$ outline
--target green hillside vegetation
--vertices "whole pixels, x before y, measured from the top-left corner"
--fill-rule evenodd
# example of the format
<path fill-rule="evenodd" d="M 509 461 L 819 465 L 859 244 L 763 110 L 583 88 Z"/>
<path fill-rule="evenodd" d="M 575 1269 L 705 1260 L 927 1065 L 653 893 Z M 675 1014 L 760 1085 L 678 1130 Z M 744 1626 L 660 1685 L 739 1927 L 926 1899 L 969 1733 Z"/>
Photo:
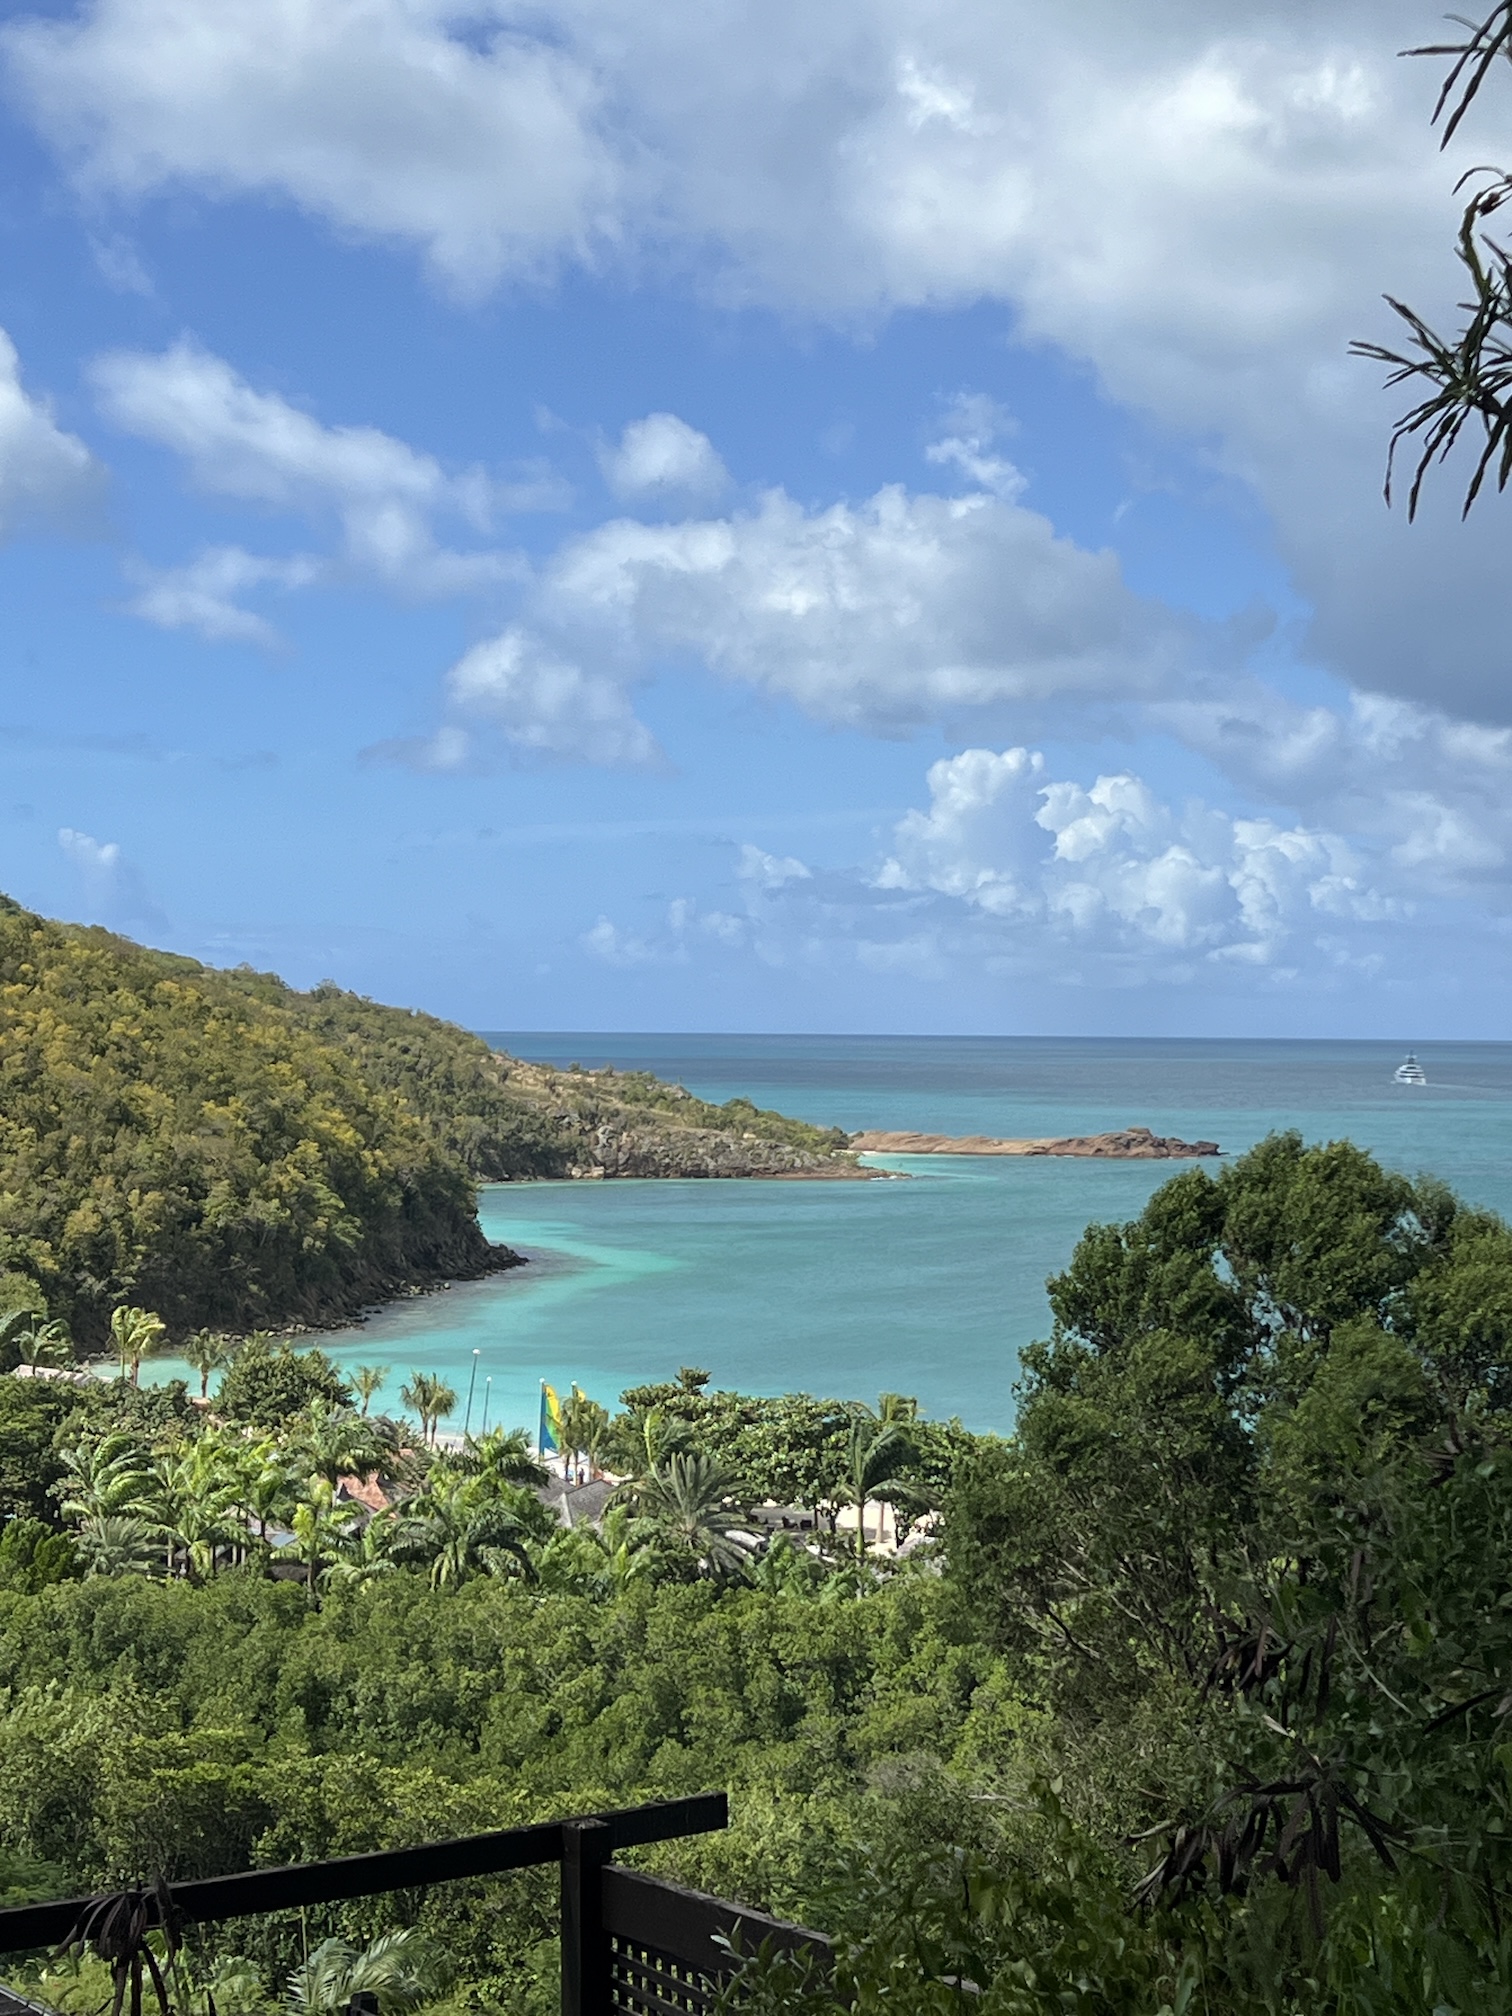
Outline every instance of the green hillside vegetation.
<path fill-rule="evenodd" d="M 760 1107 L 740 1096 L 718 1105 L 699 1099 L 685 1088 L 660 1079 L 648 1072 L 572 1069 L 565 1073 L 515 1062 L 513 1069 L 517 1085 L 541 1088 L 539 1096 L 562 1102 L 590 1126 L 602 1115 L 622 1115 L 627 1120 L 654 1118 L 681 1128 L 728 1131 L 744 1139 L 782 1144 L 820 1157 L 846 1150 L 849 1139 L 843 1129 L 819 1127 Z"/>
<path fill-rule="evenodd" d="M 322 1042 L 342 1052 L 369 1083 L 402 1098 L 440 1146 L 477 1180 L 565 1176 L 572 1156 L 543 1100 L 523 1097 L 509 1082 L 514 1063 L 468 1031 L 429 1015 L 380 1005 L 326 983 L 303 995 L 287 988 L 273 976 L 239 972 L 226 976 L 231 983 L 293 1017 Z"/>
<path fill-rule="evenodd" d="M 26 1303 L 65 1323 L 83 1350 L 101 1346 L 112 1310 L 123 1303 L 156 1310 L 174 1341 L 201 1327 L 241 1334 L 259 1327 L 330 1323 L 416 1284 L 478 1274 L 515 1259 L 485 1242 L 475 1219 L 477 1180 L 610 1173 L 738 1174 L 853 1166 L 840 1135 L 736 1102 L 717 1109 L 642 1074 L 556 1072 L 496 1054 L 479 1037 L 429 1016 L 381 1006 L 326 984 L 304 994 L 250 968 L 223 972 L 92 929 L 49 923 L 0 897 L 0 1308 Z"/>
<path fill-rule="evenodd" d="M 159 1311 L 173 1336 L 202 1325 L 237 1331 L 277 1322 L 333 1320 L 421 1279 L 480 1273 L 501 1260 L 478 1231 L 471 1180 L 408 1105 L 258 987 L 98 931 L 55 925 L 0 903 L 0 1266 L 4 1299 L 40 1303 L 87 1349 L 103 1342 L 112 1308 L 130 1302 Z"/>
<path fill-rule="evenodd" d="M 304 1378 L 261 1346 L 210 1409 L 122 1384 L 85 1393 L 0 1378 L 0 1883 L 16 1894 L 380 1846 L 714 1786 L 732 1792 L 731 1831 L 645 1853 L 663 1871 L 835 1932 L 844 1991 L 864 2016 L 974 2008 L 994 2016 L 1498 2016 L 1512 2000 L 1512 1230 L 1429 1181 L 1407 1182 L 1353 1148 L 1277 1137 L 1220 1172 L 1178 1175 L 1130 1225 L 1092 1227 L 1051 1289 L 1054 1332 L 1025 1356 L 1018 1431 L 1006 1441 L 920 1420 L 914 1407 L 713 1392 L 701 1369 L 628 1393 L 617 1416 L 574 1395 L 564 1431 L 628 1480 L 599 1527 L 557 1528 L 535 1495 L 521 1438 L 498 1434 L 450 1451 L 379 1414 L 359 1415 L 327 1367 Z M 552 1880 L 535 1874 L 216 1931 L 195 1956 L 195 2016 L 210 1985 L 220 2016 L 272 2016 L 309 1940 L 336 1933 L 356 1946 L 410 1922 L 445 1967 L 415 1999 L 436 2010 L 543 2016 L 555 1998 Z M 888 1495 L 915 1525 L 941 1504 L 944 1523 L 897 1561 L 828 1528 L 835 1507 Z M 818 1536 L 756 1537 L 751 1500 L 821 1501 Z M 83 2016 L 108 1999 L 94 1974 L 72 1980 L 39 1958 L 33 1986 Z M 368 1521 L 333 1484 L 352 1465 L 390 1477 L 391 1507 Z M 758 1967 L 764 2016 L 840 2006 Z"/>
<path fill-rule="evenodd" d="M 675 1154 L 680 1144 L 697 1154 L 699 1135 L 723 1136 L 735 1143 L 767 1143 L 822 1162 L 848 1156 L 845 1132 L 793 1119 L 738 1098 L 717 1106 L 645 1072 L 551 1068 L 492 1049 L 481 1037 L 428 1015 L 381 1006 L 327 984 L 300 996 L 269 976 L 235 973 L 226 979 L 293 1014 L 323 1042 L 340 1048 L 370 1081 L 400 1095 L 443 1147 L 479 1180 L 566 1176 L 593 1159 L 597 1130 L 645 1138 L 648 1147 Z"/>

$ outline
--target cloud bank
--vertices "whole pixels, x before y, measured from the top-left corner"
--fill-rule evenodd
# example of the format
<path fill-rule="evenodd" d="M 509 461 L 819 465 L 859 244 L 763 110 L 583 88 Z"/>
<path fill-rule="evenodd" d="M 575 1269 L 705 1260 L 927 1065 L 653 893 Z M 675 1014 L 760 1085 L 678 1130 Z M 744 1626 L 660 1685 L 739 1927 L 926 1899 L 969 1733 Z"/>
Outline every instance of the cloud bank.
<path fill-rule="evenodd" d="M 1396 934 L 1415 918 L 1409 875 L 1329 830 L 1232 816 L 1198 800 L 1172 807 L 1132 771 L 1080 779 L 1052 776 L 1042 752 L 971 748 L 931 766 L 927 803 L 898 820 L 884 855 L 869 867 L 821 872 L 792 857 L 776 858 L 747 843 L 738 851 L 738 912 L 680 897 L 669 904 L 657 929 L 628 929 L 603 916 L 582 941 L 590 956 L 618 967 L 753 957 L 770 966 L 857 965 L 874 973 L 939 984 L 968 973 L 1017 978 L 1052 987 L 1201 987 L 1204 993 L 1339 986 L 1381 974 Z"/>
<path fill-rule="evenodd" d="M 209 197 L 257 192 L 285 198 L 338 230 L 415 247 L 448 286 L 472 292 L 561 263 L 674 273 L 719 298 L 852 323 L 910 307 L 1002 302 L 1022 335 L 1090 365 L 1109 396 L 1178 430 L 1263 501 L 1300 594 L 1313 605 L 1312 648 L 1350 683 L 1496 720 L 1512 718 L 1505 640 L 1512 631 L 1512 580 L 1500 563 L 1506 514 L 1492 508 L 1462 531 L 1446 498 L 1411 532 L 1377 504 L 1389 405 L 1369 368 L 1345 359 L 1349 337 L 1385 329 L 1384 288 L 1445 311 L 1453 297 L 1454 174 L 1487 153 L 1484 124 L 1441 159 L 1426 121 L 1437 77 L 1395 56 L 1429 26 L 1419 0 L 1238 0 L 1219 14 L 1193 0 L 1048 8 L 1033 0 L 845 0 L 818 11 L 789 0 L 649 7 L 639 0 L 557 0 L 528 17 L 496 0 L 231 0 L 87 0 L 71 18 L 12 22 L 0 42 L 16 92 L 96 200 L 189 188 Z M 635 443 L 617 450 L 632 483 Z"/>

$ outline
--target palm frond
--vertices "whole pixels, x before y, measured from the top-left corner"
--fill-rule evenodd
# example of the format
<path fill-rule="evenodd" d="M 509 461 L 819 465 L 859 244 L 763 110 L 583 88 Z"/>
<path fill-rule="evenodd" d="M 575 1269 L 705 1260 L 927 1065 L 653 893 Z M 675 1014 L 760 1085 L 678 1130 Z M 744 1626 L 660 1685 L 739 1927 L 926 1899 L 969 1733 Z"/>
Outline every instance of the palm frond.
<path fill-rule="evenodd" d="M 1454 100 L 1441 137 L 1441 146 L 1448 146 L 1498 57 L 1512 55 L 1512 0 L 1501 0 L 1479 24 L 1462 16 L 1446 17 L 1468 30 L 1468 39 L 1464 42 L 1423 45 L 1399 52 L 1409 56 L 1451 56 L 1456 59 L 1443 81 L 1432 115 L 1436 125 Z"/>
<path fill-rule="evenodd" d="M 1512 477 L 1512 256 L 1483 233 L 1484 222 L 1512 198 L 1512 179 L 1498 174 L 1495 181 L 1474 195 L 1463 217 L 1457 251 L 1472 284 L 1471 298 L 1459 304 L 1467 319 L 1457 336 L 1442 337 L 1410 306 L 1390 295 L 1384 298 L 1412 335 L 1405 354 L 1372 342 L 1356 341 L 1350 353 L 1388 365 L 1387 388 L 1408 384 L 1432 388 L 1396 421 L 1390 442 L 1384 490 L 1388 504 L 1392 501 L 1397 453 L 1414 436 L 1421 443 L 1408 494 L 1408 518 L 1415 519 L 1428 471 L 1447 460 L 1466 432 L 1478 423 L 1484 438 L 1467 486 L 1461 516 L 1468 515 L 1493 468 L 1501 491 Z"/>

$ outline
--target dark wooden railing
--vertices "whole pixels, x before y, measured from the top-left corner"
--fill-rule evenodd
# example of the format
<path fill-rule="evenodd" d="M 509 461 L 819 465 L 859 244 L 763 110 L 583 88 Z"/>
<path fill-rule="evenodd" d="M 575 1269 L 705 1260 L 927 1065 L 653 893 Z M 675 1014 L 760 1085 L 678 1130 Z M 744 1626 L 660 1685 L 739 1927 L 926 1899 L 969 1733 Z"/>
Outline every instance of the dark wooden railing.
<path fill-rule="evenodd" d="M 162 1924 L 164 1898 L 177 1922 L 219 1921 L 474 1878 L 555 1862 L 561 1868 L 561 1971 L 563 2016 L 702 2016 L 739 1965 L 734 1951 L 803 1954 L 816 1970 L 828 1970 L 831 1944 L 824 1935 L 612 1863 L 619 1850 L 721 1829 L 729 1823 L 727 1795 L 714 1793 L 436 1843 L 173 1884 L 142 1895 L 148 1924 Z M 98 1898 L 79 1897 L 0 1910 L 0 1955 L 57 1947 L 72 1939 L 98 1905 Z"/>

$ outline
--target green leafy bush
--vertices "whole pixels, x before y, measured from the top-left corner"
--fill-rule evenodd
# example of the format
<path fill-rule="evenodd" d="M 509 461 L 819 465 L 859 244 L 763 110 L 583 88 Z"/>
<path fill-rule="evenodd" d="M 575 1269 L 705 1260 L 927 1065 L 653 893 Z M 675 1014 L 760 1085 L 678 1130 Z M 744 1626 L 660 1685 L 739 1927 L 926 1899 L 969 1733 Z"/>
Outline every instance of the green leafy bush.
<path fill-rule="evenodd" d="M 349 1408 L 353 1395 L 328 1357 L 318 1349 L 296 1349 L 286 1342 L 260 1334 L 248 1339 L 234 1354 L 217 1390 L 217 1411 L 230 1419 L 266 1429 L 283 1428 L 317 1401 L 334 1408 Z"/>

